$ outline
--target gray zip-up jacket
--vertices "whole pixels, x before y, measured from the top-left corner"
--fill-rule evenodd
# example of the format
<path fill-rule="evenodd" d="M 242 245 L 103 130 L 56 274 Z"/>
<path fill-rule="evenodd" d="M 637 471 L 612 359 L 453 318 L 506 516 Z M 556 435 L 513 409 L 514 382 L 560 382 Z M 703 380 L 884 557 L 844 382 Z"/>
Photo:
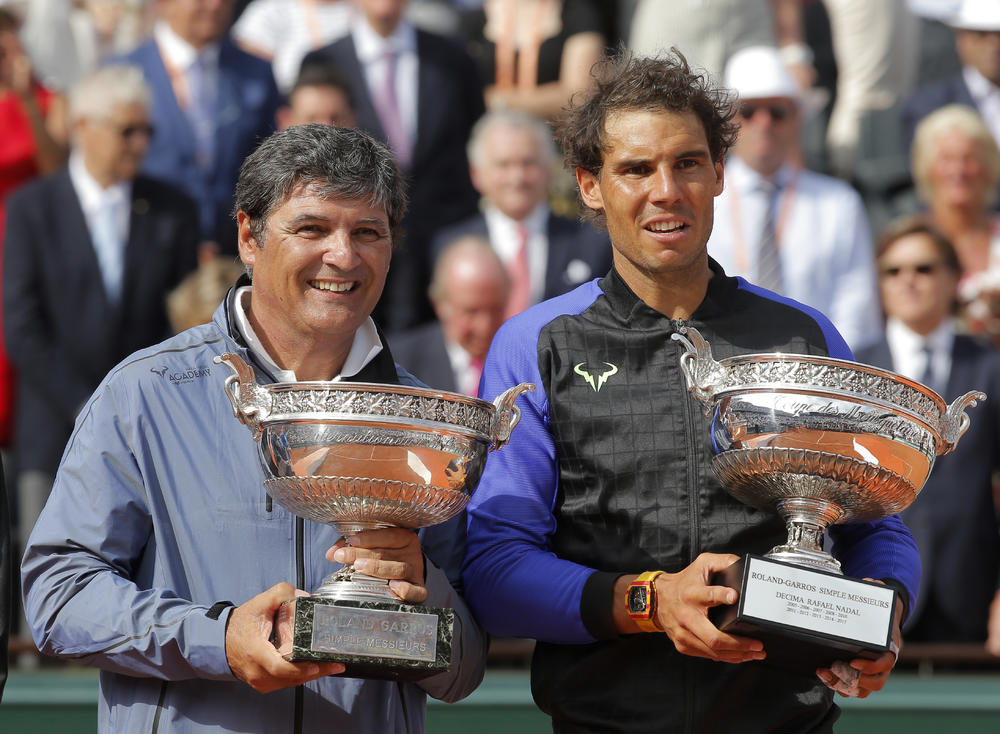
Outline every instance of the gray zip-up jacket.
<path fill-rule="evenodd" d="M 323 556 L 339 537 L 331 527 L 300 520 L 266 496 L 256 447 L 248 429 L 235 419 L 223 386 L 229 368 L 212 363 L 215 356 L 232 350 L 254 365 L 259 382 L 271 380 L 243 345 L 229 317 L 231 293 L 209 324 L 191 329 L 156 346 L 137 352 L 112 370 L 83 409 L 62 460 L 52 495 L 29 539 L 22 570 L 27 612 L 35 640 L 42 652 L 100 668 L 99 729 L 103 732 L 372 732 L 424 732 L 426 694 L 451 702 L 467 696 L 480 682 L 484 673 L 486 637 L 438 564 L 427 562 L 428 606 L 453 607 L 457 613 L 451 670 L 413 684 L 330 677 L 263 696 L 233 677 L 225 653 L 225 627 L 231 608 L 220 609 L 222 601 L 241 603 L 283 580 L 310 591 L 334 568 Z M 445 566 L 461 555 L 448 546 L 463 542 L 461 521 L 426 529 L 422 538 L 427 556 Z M 419 384 L 384 351 L 356 379 Z"/>

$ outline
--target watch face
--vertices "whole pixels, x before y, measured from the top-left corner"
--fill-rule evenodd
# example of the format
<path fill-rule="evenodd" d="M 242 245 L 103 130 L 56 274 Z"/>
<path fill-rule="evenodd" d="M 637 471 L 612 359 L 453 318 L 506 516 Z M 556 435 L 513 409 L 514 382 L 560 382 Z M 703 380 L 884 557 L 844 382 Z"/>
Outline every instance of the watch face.
<path fill-rule="evenodd" d="M 645 586 L 637 585 L 629 588 L 627 599 L 627 604 L 629 612 L 635 614 L 641 614 L 646 612 L 648 607 L 648 591 Z"/>

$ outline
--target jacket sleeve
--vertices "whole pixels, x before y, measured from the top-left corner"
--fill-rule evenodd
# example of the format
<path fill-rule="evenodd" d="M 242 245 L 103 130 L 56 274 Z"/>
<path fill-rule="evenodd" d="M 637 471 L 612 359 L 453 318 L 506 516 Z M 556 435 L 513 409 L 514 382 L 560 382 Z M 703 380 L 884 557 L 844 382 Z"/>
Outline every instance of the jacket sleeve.
<path fill-rule="evenodd" d="M 488 632 L 499 635 L 534 638 L 559 643 L 587 643 L 595 639 L 584 622 L 581 611 L 585 583 L 595 570 L 555 556 L 549 544 L 556 522 L 553 511 L 558 485 L 558 469 L 553 438 L 548 428 L 548 408 L 535 353 L 536 339 L 532 339 L 523 319 L 515 318 L 498 331 L 484 366 L 480 396 L 490 401 L 503 391 L 522 382 L 534 382 L 537 389 L 516 399 L 522 415 L 507 445 L 489 455 L 485 471 L 468 507 L 467 551 L 462 578 L 466 599 Z"/>
<path fill-rule="evenodd" d="M 874 522 L 842 524 L 832 526 L 829 531 L 833 555 L 841 561 L 844 573 L 849 577 L 896 581 L 905 590 L 904 607 L 908 612 L 919 591 L 921 565 L 916 543 L 911 533 L 897 514 Z"/>
<path fill-rule="evenodd" d="M 454 610 L 454 626 L 452 644 L 452 664 L 448 671 L 419 681 L 418 685 L 429 695 L 437 699 L 448 702 L 458 701 L 472 693 L 481 682 L 484 677 L 488 644 L 487 635 L 475 618 L 463 598 L 451 585 L 445 573 L 429 560 L 426 565 L 428 598 L 425 605 L 435 607 L 450 608 Z"/>
<path fill-rule="evenodd" d="M 181 552 L 169 546 L 169 538 L 156 538 L 149 508 L 153 478 L 141 475 L 134 447 L 129 445 L 128 397 L 116 391 L 113 376 L 102 385 L 82 411 L 66 451 L 50 497 L 28 541 L 22 568 L 22 579 L 27 617 L 36 643 L 42 652 L 113 672 L 175 680 L 194 678 L 234 680 L 225 653 L 225 629 L 230 609 L 215 617 L 208 615 L 209 608 L 177 597 L 171 590 L 156 587 L 156 578 L 149 578 L 154 556 Z"/>

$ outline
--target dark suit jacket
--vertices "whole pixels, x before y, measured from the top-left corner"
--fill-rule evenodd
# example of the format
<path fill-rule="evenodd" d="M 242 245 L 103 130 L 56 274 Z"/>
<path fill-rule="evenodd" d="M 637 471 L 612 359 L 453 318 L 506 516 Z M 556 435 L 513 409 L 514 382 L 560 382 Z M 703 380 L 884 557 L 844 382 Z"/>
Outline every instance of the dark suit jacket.
<path fill-rule="evenodd" d="M 608 273 L 612 264 L 612 248 L 606 232 L 600 231 L 587 223 L 550 214 L 547 226 L 547 232 L 549 243 L 543 300 L 560 295 L 593 278 L 602 277 Z M 437 233 L 434 239 L 433 248 L 435 258 L 451 242 L 462 236 L 475 235 L 488 239 L 488 231 L 485 216 L 479 213 Z"/>
<path fill-rule="evenodd" d="M 440 322 L 435 321 L 390 336 L 393 355 L 397 362 L 429 387 L 454 392 L 459 389 L 447 352 L 443 331 Z"/>
<path fill-rule="evenodd" d="M 247 155 L 252 152 L 260 141 L 275 131 L 275 113 L 281 101 L 269 63 L 242 51 L 227 38 L 222 41 L 219 57 L 219 72 L 215 138 L 215 159 L 209 171 L 203 171 L 196 163 L 196 140 L 188 118 L 175 97 L 171 81 L 155 40 L 148 41 L 117 61 L 140 66 L 152 92 L 151 118 L 156 130 L 143 163 L 143 173 L 171 183 L 183 190 L 197 202 L 202 238 L 222 240 L 223 250 L 235 252 L 235 241 L 228 241 L 234 230 L 225 226 L 231 218 L 234 192 L 240 166 Z"/>
<path fill-rule="evenodd" d="M 17 567 L 13 562 L 13 551 L 11 543 L 11 526 L 9 508 L 3 466 L 0 462 L 0 702 L 8 675 L 8 645 L 12 620 L 14 582 L 13 577 Z"/>
<path fill-rule="evenodd" d="M 909 150 L 912 143 L 916 126 L 926 116 L 937 109 L 949 104 L 960 104 L 977 108 L 961 73 L 959 73 L 939 81 L 923 86 L 912 92 L 904 102 L 902 110 L 902 119 L 906 145 L 905 150 Z"/>
<path fill-rule="evenodd" d="M 425 293 L 431 270 L 430 243 L 433 232 L 476 212 L 478 197 L 471 183 L 465 148 L 472 126 L 485 111 L 481 84 L 471 59 L 461 47 L 444 37 L 417 30 L 418 75 L 417 130 L 409 172 L 409 210 L 403 224 L 405 239 L 394 255 L 385 292 L 374 317 L 392 331 L 433 319 L 433 312 Z M 312 52 L 303 59 L 302 66 L 318 65 L 335 68 L 351 85 L 359 127 L 385 142 L 386 137 L 376 112 L 352 38 L 350 34 L 332 44 Z"/>
<path fill-rule="evenodd" d="M 933 641 L 985 641 L 989 606 L 1000 583 L 1000 535 L 993 502 L 991 474 L 1000 463 L 1000 352 L 968 336 L 957 336 L 952 353 L 952 366 L 945 393 L 946 399 L 952 399 L 976 388 L 988 394 L 988 401 L 968 410 L 970 427 L 953 452 L 938 458 L 928 480 L 911 506 L 900 513 L 916 539 L 924 570 L 918 598 L 914 601 L 906 628 L 909 638 Z M 888 343 L 883 341 L 856 353 L 858 361 L 893 369 Z"/>
<path fill-rule="evenodd" d="M 121 304 L 111 305 L 105 294 L 100 269 L 81 206 L 66 168 L 51 176 L 36 180 L 10 197 L 8 208 L 3 261 L 3 321 L 7 350 L 19 371 L 14 448 L 18 471 L 36 469 L 54 473 L 78 411 L 108 371 L 124 357 L 169 335 L 164 299 L 168 291 L 196 266 L 197 220 L 193 202 L 169 184 L 139 176 L 132 186 L 132 209 L 126 250 Z"/>

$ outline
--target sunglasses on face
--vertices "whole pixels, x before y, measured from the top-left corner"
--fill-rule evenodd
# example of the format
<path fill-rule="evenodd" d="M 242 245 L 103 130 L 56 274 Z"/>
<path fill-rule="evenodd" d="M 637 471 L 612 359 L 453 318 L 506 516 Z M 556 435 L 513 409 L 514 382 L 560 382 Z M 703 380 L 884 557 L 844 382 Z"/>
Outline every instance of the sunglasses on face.
<path fill-rule="evenodd" d="M 124 139 L 129 141 L 138 136 L 142 136 L 147 138 L 151 138 L 155 132 L 154 126 L 147 124 L 131 124 L 118 129 L 120 136 Z"/>
<path fill-rule="evenodd" d="M 787 105 L 775 103 L 765 104 L 744 103 L 740 108 L 739 113 L 741 118 L 745 120 L 749 120 L 753 119 L 757 112 L 762 110 L 766 112 L 774 122 L 780 122 L 788 118 L 791 114 L 791 110 Z"/>
<path fill-rule="evenodd" d="M 912 272 L 919 275 L 930 275 L 937 271 L 941 263 L 921 263 L 910 266 L 890 266 L 882 268 L 880 272 L 883 277 L 893 278 L 907 272 Z"/>

